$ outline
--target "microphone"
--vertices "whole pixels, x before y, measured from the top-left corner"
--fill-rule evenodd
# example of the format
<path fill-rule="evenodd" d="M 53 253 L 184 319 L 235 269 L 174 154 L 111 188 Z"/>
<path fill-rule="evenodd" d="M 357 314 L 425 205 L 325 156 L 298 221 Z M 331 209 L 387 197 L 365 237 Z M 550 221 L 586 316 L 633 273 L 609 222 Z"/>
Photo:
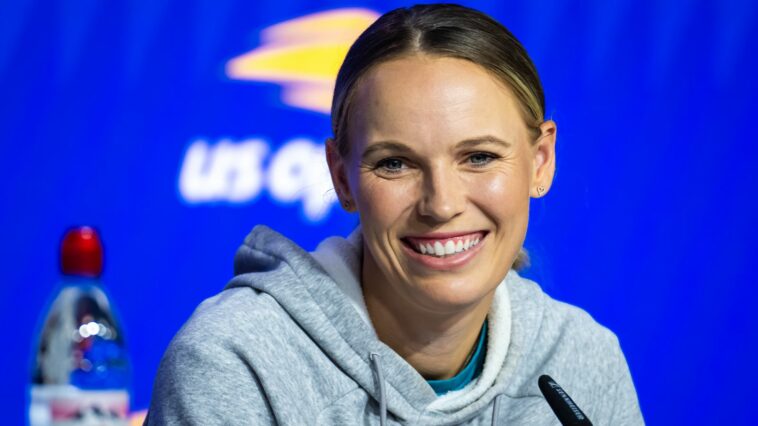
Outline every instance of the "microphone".
<path fill-rule="evenodd" d="M 591 422 L 562 388 L 548 375 L 543 375 L 538 378 L 538 383 L 540 390 L 558 419 L 563 426 L 592 426 Z"/>

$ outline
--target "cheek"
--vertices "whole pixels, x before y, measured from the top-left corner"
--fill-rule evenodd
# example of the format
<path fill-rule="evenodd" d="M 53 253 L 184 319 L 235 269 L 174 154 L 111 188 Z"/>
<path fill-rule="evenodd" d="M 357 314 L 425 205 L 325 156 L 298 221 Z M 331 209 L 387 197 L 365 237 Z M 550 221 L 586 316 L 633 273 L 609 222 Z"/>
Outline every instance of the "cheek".
<path fill-rule="evenodd" d="M 414 196 L 417 186 L 409 179 L 386 180 L 370 175 L 359 175 L 355 186 L 356 190 L 355 197 L 362 224 L 366 226 L 378 225 L 386 226 L 400 219 L 412 207 L 415 200 Z"/>
<path fill-rule="evenodd" d="M 525 205 L 528 205 L 529 195 L 529 190 L 527 181 L 521 176 L 515 176 L 509 173 L 486 173 L 471 179 L 470 185 L 474 190 L 470 191 L 477 201 L 500 211 L 511 211 L 515 212 Z"/>
<path fill-rule="evenodd" d="M 525 233 L 529 212 L 529 191 L 527 179 L 507 173 L 493 173 L 491 174 L 483 174 L 473 179 L 470 184 L 474 191 L 470 191 L 472 203 L 476 205 L 481 212 L 497 225 L 500 230 L 505 232 L 501 237 L 521 235 Z"/>

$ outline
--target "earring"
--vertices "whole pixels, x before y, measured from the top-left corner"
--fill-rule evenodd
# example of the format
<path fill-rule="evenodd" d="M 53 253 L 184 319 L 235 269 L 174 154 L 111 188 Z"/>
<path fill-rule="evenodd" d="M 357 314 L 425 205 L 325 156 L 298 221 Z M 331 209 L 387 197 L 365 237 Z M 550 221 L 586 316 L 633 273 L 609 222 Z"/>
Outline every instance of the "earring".
<path fill-rule="evenodd" d="M 347 200 L 343 200 L 341 204 L 342 204 L 344 210 L 348 211 L 348 213 L 351 209 L 351 203 Z"/>
<path fill-rule="evenodd" d="M 542 193 L 546 190 L 543 187 L 539 186 L 537 187 L 538 197 L 540 197 L 544 194 Z"/>

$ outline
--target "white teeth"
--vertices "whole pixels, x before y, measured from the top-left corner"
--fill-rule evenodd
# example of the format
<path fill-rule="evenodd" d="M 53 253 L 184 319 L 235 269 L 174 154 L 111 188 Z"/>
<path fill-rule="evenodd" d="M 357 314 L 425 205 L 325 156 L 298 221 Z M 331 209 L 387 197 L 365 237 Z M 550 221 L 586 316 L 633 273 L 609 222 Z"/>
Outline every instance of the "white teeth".
<path fill-rule="evenodd" d="M 480 238 L 475 238 L 473 239 L 460 239 L 456 241 L 452 240 L 447 240 L 444 244 L 440 241 L 436 241 L 432 243 L 417 243 L 417 251 L 422 254 L 440 257 L 453 254 L 460 253 L 471 248 L 472 248 L 480 242 Z"/>
<path fill-rule="evenodd" d="M 445 244 L 444 246 L 446 255 L 454 254 L 455 252 L 455 244 L 452 240 L 448 240 Z"/>
<path fill-rule="evenodd" d="M 438 256 L 442 256 L 445 254 L 445 250 L 442 244 L 438 241 L 437 240 L 434 244 L 434 254 Z"/>

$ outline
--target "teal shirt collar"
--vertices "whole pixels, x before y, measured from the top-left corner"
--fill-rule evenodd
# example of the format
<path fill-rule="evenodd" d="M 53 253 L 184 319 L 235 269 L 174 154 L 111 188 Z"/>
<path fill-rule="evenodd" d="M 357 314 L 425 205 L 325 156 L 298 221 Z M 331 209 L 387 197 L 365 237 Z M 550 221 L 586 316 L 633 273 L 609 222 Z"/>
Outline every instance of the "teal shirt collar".
<path fill-rule="evenodd" d="M 426 380 L 438 396 L 442 395 L 448 392 L 462 389 L 473 380 L 477 378 L 483 369 L 486 351 L 487 320 L 485 320 L 476 345 L 476 349 L 465 367 L 453 377 L 449 379 L 439 380 Z"/>

